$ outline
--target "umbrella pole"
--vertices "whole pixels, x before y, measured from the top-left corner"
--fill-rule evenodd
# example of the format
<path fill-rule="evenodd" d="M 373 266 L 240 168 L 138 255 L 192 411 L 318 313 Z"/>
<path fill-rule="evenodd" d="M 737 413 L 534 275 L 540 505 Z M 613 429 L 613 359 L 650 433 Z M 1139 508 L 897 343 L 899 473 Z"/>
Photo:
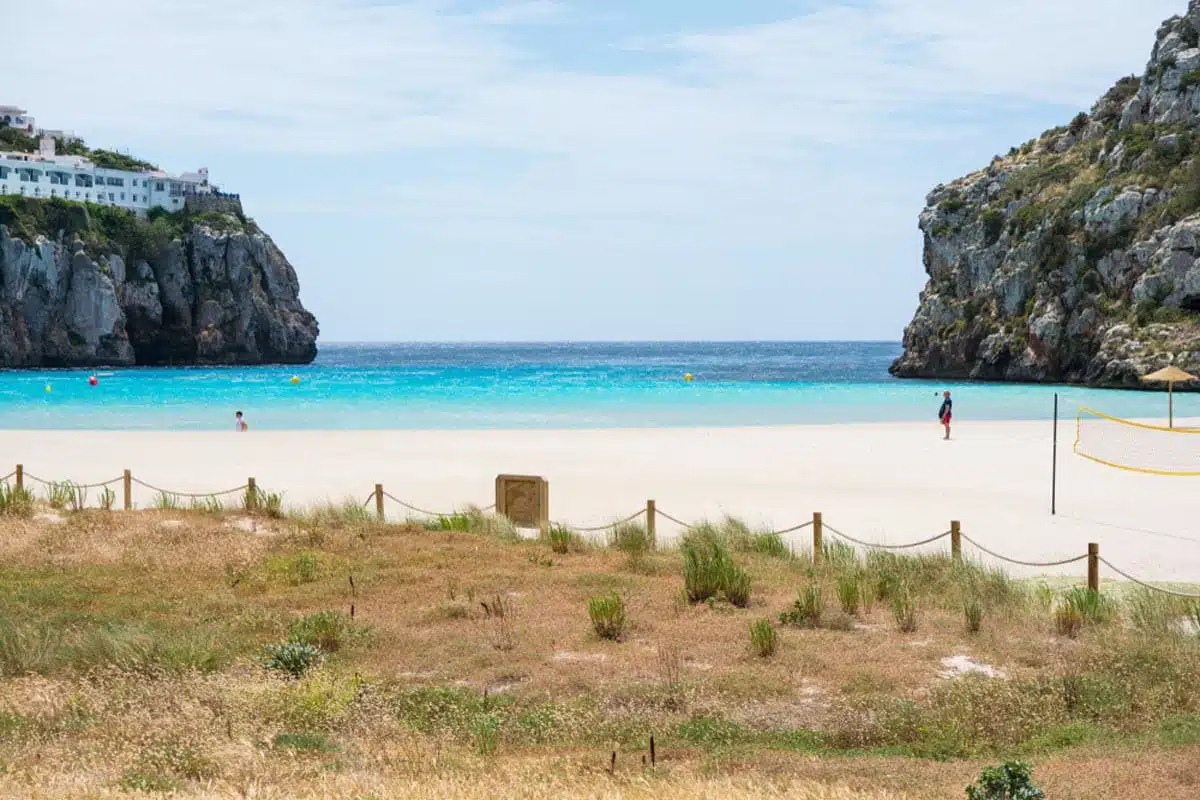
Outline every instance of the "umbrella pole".
<path fill-rule="evenodd" d="M 1169 382 L 1168 384 L 1169 390 L 1169 428 L 1173 429 L 1173 383 Z"/>

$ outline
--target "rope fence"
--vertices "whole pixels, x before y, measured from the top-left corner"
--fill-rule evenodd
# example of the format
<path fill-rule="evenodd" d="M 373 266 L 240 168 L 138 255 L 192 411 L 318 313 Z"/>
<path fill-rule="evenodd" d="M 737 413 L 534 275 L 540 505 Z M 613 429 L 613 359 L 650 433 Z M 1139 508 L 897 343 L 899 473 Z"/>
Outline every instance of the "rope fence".
<path fill-rule="evenodd" d="M 1030 568 L 1050 568 L 1070 565 L 1086 560 L 1088 567 L 1088 587 L 1099 592 L 1101 564 L 1123 578 L 1146 589 L 1175 597 L 1200 600 L 1200 595 L 1163 588 L 1137 578 L 1100 556 L 1098 543 L 1089 543 L 1087 553 L 1053 561 L 1028 561 L 1012 558 L 990 549 L 962 532 L 959 521 L 952 521 L 949 530 L 912 543 L 890 544 L 868 541 L 851 536 L 825 523 L 822 513 L 812 514 L 812 519 L 784 529 L 757 533 L 763 536 L 780 536 L 808 529 L 812 531 L 812 557 L 815 564 L 824 559 L 824 533 L 829 533 L 837 538 L 870 550 L 899 551 L 925 546 L 949 537 L 951 541 L 951 555 L 954 561 L 962 563 L 962 540 L 985 554 L 1003 562 Z M 219 498 L 237 494 L 244 495 L 244 509 L 249 512 L 257 512 L 267 496 L 260 491 L 255 478 L 251 477 L 242 485 L 216 492 L 188 492 L 166 489 L 137 478 L 128 469 L 119 477 L 102 482 L 87 484 L 68 481 L 49 481 L 26 472 L 19 463 L 15 470 L 0 478 L 0 485 L 14 479 L 17 490 L 24 490 L 26 480 L 54 489 L 65 487 L 77 492 L 123 484 L 123 506 L 126 511 L 133 510 L 132 487 L 136 485 L 164 496 L 198 499 Z M 655 500 L 648 500 L 645 507 L 615 522 L 593 527 L 581 527 L 560 523 L 555 524 L 579 533 L 597 533 L 610 531 L 644 518 L 647 530 L 653 541 L 658 517 L 689 531 L 696 531 L 709 523 L 690 523 L 657 508 Z M 383 484 L 377 484 L 361 505 L 366 508 L 374 500 L 377 519 L 382 522 L 386 519 L 385 499 L 413 513 L 436 518 L 447 518 L 463 512 L 435 512 L 409 503 L 384 490 Z M 486 513 L 498 509 L 500 493 L 497 489 L 498 502 L 478 510 Z M 110 508 L 114 493 L 108 492 L 106 508 Z M 544 518 L 535 527 L 546 527 L 550 522 Z M 274 503 L 278 507 L 279 495 L 273 495 Z M 81 502 L 76 504 L 76 510 L 83 506 Z"/>

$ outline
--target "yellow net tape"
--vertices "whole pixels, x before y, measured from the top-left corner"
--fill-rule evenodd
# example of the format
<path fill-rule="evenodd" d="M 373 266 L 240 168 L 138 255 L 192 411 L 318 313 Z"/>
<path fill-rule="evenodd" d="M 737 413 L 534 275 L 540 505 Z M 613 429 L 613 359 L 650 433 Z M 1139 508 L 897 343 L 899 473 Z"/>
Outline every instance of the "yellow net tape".
<path fill-rule="evenodd" d="M 1081 457 L 1106 466 L 1137 473 L 1165 476 L 1188 477 L 1200 477 L 1200 429 L 1160 426 L 1123 419 L 1081 406 L 1077 416 L 1076 436 L 1073 451 Z"/>

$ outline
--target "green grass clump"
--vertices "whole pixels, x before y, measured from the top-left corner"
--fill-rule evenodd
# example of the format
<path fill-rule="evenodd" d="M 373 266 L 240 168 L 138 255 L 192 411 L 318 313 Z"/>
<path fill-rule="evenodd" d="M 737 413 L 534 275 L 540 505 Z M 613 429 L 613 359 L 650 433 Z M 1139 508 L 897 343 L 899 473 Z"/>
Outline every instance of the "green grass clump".
<path fill-rule="evenodd" d="M 978 633 L 981 628 L 983 613 L 983 607 L 978 598 L 970 597 L 964 601 L 964 614 L 966 622 L 966 628 L 969 633 Z"/>
<path fill-rule="evenodd" d="M 50 483 L 47 487 L 47 503 L 56 510 L 67 510 L 75 512 L 81 511 L 86 505 L 87 493 L 86 489 L 69 481 Z"/>
<path fill-rule="evenodd" d="M 275 519 L 282 518 L 283 514 L 282 503 L 283 493 L 270 492 L 256 486 L 245 490 L 243 498 L 243 508 L 248 512 L 258 512 Z M 365 508 L 354 504 L 360 508 L 365 512 Z"/>
<path fill-rule="evenodd" d="M 784 624 L 808 628 L 815 628 L 820 627 L 824 609 L 824 598 L 822 586 L 816 583 L 812 583 L 800 592 L 791 609 L 781 613 L 779 619 Z"/>
<path fill-rule="evenodd" d="M 615 592 L 609 594 L 590 598 L 588 605 L 588 612 L 594 629 L 597 635 L 604 639 L 615 641 L 619 640 L 624 631 L 626 620 L 626 611 L 625 604 L 620 595 Z"/>
<path fill-rule="evenodd" d="M 639 559 L 655 549 L 656 545 L 649 533 L 646 526 L 638 522 L 627 522 L 616 525 L 609 533 L 608 543 L 611 548 L 624 553 L 634 560 Z"/>
<path fill-rule="evenodd" d="M 34 506 L 34 498 L 31 492 L 23 487 L 11 486 L 6 482 L 0 482 L 0 515 L 20 517 L 27 517 L 32 514 Z"/>
<path fill-rule="evenodd" d="M 750 624 L 750 639 L 753 652 L 760 658 L 768 658 L 776 652 L 778 639 L 777 633 L 768 619 L 760 619 Z"/>
<path fill-rule="evenodd" d="M 223 512 L 224 508 L 220 499 L 213 495 L 202 498 L 198 497 L 190 498 L 189 507 L 192 512 L 203 513 L 218 514 Z"/>
<path fill-rule="evenodd" d="M 1114 602 L 1097 591 L 1086 587 L 1074 587 L 1063 594 L 1062 605 L 1076 611 L 1085 623 L 1100 625 L 1110 622 L 1116 617 L 1118 608 Z"/>
<path fill-rule="evenodd" d="M 293 586 L 298 586 L 316 581 L 320 574 L 321 567 L 319 558 L 317 553 L 312 551 L 304 551 L 296 553 L 274 556 L 267 559 L 264 566 L 268 577 L 277 582 Z"/>
<path fill-rule="evenodd" d="M 1132 625 L 1138 630 L 1144 633 L 1157 636 L 1176 634 L 1179 629 L 1178 624 L 1181 618 L 1187 618 L 1188 604 L 1185 599 L 1169 595 L 1142 587 L 1135 587 L 1123 600 Z"/>
<path fill-rule="evenodd" d="M 316 647 L 308 644 L 293 642 L 286 642 L 281 644 L 269 645 L 264 648 L 265 657 L 263 664 L 266 669 L 277 672 L 294 679 L 302 678 L 305 674 L 320 663 L 322 652 Z"/>
<path fill-rule="evenodd" d="M 858 616 L 861 594 L 861 586 L 859 577 L 855 571 L 842 576 L 837 580 L 836 591 L 843 612 L 850 617 Z"/>
<path fill-rule="evenodd" d="M 541 538 L 547 542 L 554 553 L 564 555 L 574 550 L 578 551 L 584 548 L 584 543 L 581 537 L 567 526 L 556 524 L 552 524 L 542 530 Z"/>
<path fill-rule="evenodd" d="M 115 491 L 106 486 L 103 489 L 100 496 L 100 508 L 105 511 L 112 511 L 116 497 Z"/>
<path fill-rule="evenodd" d="M 287 642 L 311 645 L 326 653 L 336 652 L 346 645 L 348 639 L 355 630 L 349 616 L 339 611 L 328 610 L 305 616 L 294 620 L 289 626 L 287 632 Z"/>
<path fill-rule="evenodd" d="M 470 507 L 464 511 L 456 511 L 452 514 L 439 516 L 424 523 L 426 530 L 443 531 L 468 532 L 495 538 L 507 542 L 517 542 L 522 540 L 519 531 L 508 518 L 501 515 L 488 513 L 476 507 Z"/>
<path fill-rule="evenodd" d="M 745 607 L 749 605 L 751 588 L 749 576 L 734 563 L 728 550 L 720 539 L 703 531 L 699 532 L 693 531 L 686 536 L 681 544 L 680 549 L 683 560 L 684 586 L 690 603 L 698 603 L 723 597 L 730 603 L 739 607 Z"/>
<path fill-rule="evenodd" d="M 902 584 L 892 595 L 891 602 L 892 614 L 899 631 L 905 633 L 911 633 L 916 631 L 918 627 L 918 616 L 916 603 L 906 583 Z"/>
<path fill-rule="evenodd" d="M 182 510 L 182 504 L 179 498 L 175 495 L 165 492 L 159 492 L 154 499 L 153 507 L 158 510 L 163 511 L 177 511 Z"/>

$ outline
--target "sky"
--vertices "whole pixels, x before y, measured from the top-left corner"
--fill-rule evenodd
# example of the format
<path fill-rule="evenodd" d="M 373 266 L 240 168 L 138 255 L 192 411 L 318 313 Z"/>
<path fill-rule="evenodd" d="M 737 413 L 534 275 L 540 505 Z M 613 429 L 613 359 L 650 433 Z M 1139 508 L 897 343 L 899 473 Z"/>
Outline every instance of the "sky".
<path fill-rule="evenodd" d="M 321 322 L 322 341 L 801 340 L 899 340 L 925 281 L 917 219 L 927 192 L 1087 109 L 1119 76 L 1143 73 L 1160 21 L 1187 8 L 1181 0 L 542 0 L 5 0 L 0 102 L 27 108 L 44 127 L 74 130 L 92 145 L 130 152 L 176 172 L 207 166 L 215 183 L 242 196 L 246 211 L 274 238 L 298 271 L 302 300 Z"/>

